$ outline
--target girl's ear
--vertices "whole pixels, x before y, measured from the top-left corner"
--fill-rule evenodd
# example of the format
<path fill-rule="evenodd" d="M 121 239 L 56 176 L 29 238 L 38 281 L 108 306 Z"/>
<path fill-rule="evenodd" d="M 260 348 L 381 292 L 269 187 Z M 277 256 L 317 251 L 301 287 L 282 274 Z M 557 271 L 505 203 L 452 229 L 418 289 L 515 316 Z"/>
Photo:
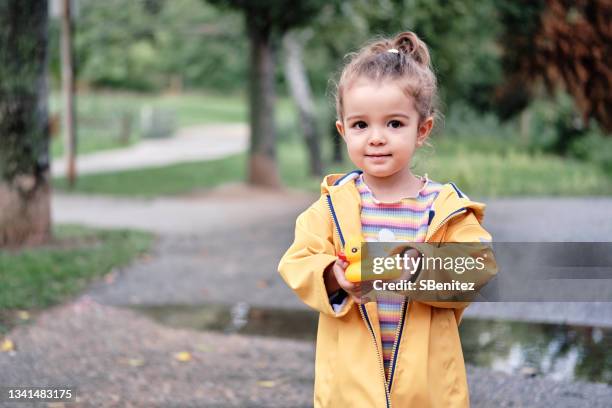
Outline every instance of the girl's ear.
<path fill-rule="evenodd" d="M 420 124 L 418 129 L 417 142 L 417 147 L 421 147 L 424 143 L 430 134 L 433 127 L 434 120 L 433 117 L 429 117 Z"/>
<path fill-rule="evenodd" d="M 338 132 L 341 136 L 343 139 L 344 137 L 344 127 L 342 122 L 337 120 L 335 123 L 336 127 L 336 128 Z"/>

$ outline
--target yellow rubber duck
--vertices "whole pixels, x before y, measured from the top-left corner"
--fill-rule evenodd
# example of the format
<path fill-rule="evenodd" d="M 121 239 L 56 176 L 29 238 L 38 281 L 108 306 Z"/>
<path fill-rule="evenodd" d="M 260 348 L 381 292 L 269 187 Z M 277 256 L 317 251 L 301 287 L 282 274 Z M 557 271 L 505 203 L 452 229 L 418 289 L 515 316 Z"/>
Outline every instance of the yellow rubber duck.
<path fill-rule="evenodd" d="M 374 274 L 370 266 L 366 265 L 366 269 L 362 270 L 362 247 L 363 241 L 361 236 L 349 236 L 345 242 L 344 252 L 340 253 L 339 258 L 349 263 L 345 271 L 345 276 L 348 281 L 355 283 L 372 280 L 381 279 L 387 280 L 390 279 L 397 279 L 401 277 L 404 272 L 400 269 L 394 269 L 386 270 L 381 274 Z"/>
<path fill-rule="evenodd" d="M 350 263 L 349 264 L 345 271 L 345 277 L 351 282 L 361 282 L 361 254 L 362 236 L 351 236 L 346 240 L 345 245 L 344 253 L 340 255 L 340 258 Z"/>

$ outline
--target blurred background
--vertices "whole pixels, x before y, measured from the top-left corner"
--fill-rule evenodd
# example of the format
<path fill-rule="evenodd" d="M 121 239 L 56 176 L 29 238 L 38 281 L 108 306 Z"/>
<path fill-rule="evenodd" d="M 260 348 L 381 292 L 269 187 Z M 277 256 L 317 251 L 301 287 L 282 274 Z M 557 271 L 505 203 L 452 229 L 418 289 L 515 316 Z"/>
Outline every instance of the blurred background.
<path fill-rule="evenodd" d="M 291 242 L 295 217 L 317 198 L 322 175 L 354 169 L 335 130 L 334 85 L 347 53 L 358 50 L 367 40 L 412 29 L 429 45 L 440 88 L 440 116 L 429 146 L 418 152 L 413 170 L 440 182 L 452 181 L 473 198 L 487 202 L 486 225 L 497 241 L 608 241 L 612 230 L 611 1 L 429 0 L 280 1 L 216 0 L 0 0 L 0 386 L 77 385 L 83 406 L 190 406 L 311 406 L 316 316 L 299 302 L 275 271 L 279 258 Z M 469 308 L 461 327 L 473 405 L 514 404 L 529 406 L 596 406 L 612 396 L 612 303 L 475 304 Z"/>

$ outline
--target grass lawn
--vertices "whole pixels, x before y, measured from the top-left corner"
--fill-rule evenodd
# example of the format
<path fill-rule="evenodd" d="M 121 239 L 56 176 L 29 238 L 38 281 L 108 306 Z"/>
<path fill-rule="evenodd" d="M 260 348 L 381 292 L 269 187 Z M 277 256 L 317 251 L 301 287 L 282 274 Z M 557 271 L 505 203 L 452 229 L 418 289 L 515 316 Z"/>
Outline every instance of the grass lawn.
<path fill-rule="evenodd" d="M 225 95 L 209 93 L 184 93 L 179 95 L 167 94 L 144 94 L 124 92 L 83 92 L 76 95 L 78 154 L 85 154 L 101 150 L 124 147 L 126 144 L 120 140 L 122 116 L 127 114 L 132 116 L 132 131 L 129 137 L 128 145 L 137 142 L 141 137 L 139 126 L 141 112 L 145 107 L 158 108 L 170 113 L 174 118 L 174 128 L 178 128 L 197 124 L 233 122 L 245 122 L 247 118 L 247 108 L 245 96 L 239 95 Z M 51 153 L 53 157 L 61 157 L 63 153 L 63 144 L 60 132 L 51 142 Z M 61 112 L 61 95 L 55 91 L 49 98 L 50 113 Z"/>
<path fill-rule="evenodd" d="M 245 176 L 245 154 L 240 154 L 221 159 L 201 162 L 185 163 L 162 167 L 92 175 L 83 175 L 78 178 L 74 191 L 81 193 L 102 194 L 125 196 L 152 197 L 162 195 L 172 195 L 186 193 L 199 189 L 213 187 L 223 183 L 244 180 Z M 52 180 L 54 188 L 62 190 L 67 190 L 67 183 L 65 177 Z"/>
<path fill-rule="evenodd" d="M 139 127 L 141 112 L 146 108 L 157 108 L 170 113 L 175 118 L 174 129 L 195 125 L 214 123 L 225 123 L 248 122 L 248 105 L 247 96 L 240 94 L 223 94 L 208 92 L 186 92 L 179 94 L 146 94 L 130 92 L 106 91 L 80 92 L 76 97 L 77 115 L 77 145 L 78 154 L 85 154 L 103 150 L 125 147 L 125 143 L 120 140 L 122 116 L 128 114 L 133 117 L 132 128 L 127 145 L 138 142 L 142 136 Z M 290 97 L 278 95 L 276 110 L 282 134 L 287 129 L 294 128 L 297 115 Z M 51 156 L 57 158 L 63 156 L 63 144 L 60 131 L 51 141 Z M 49 99 L 49 108 L 51 113 L 61 113 L 62 107 L 61 93 L 53 92 Z M 321 110 L 325 110 L 325 100 L 319 100 L 318 105 Z"/>
<path fill-rule="evenodd" d="M 469 195 L 484 197 L 527 195 L 537 196 L 548 195 L 603 195 L 612 194 L 612 177 L 595 164 L 562 158 L 552 155 L 530 154 L 513 147 L 501 150 L 489 149 L 474 150 L 467 144 L 457 146 L 456 141 L 444 139 L 436 143 L 435 151 L 425 150 L 416 156 L 414 172 L 418 174 L 428 173 L 430 179 L 442 182 L 453 181 Z M 246 154 L 241 154 L 212 161 L 188 163 L 158 168 L 128 171 L 106 174 L 80 176 L 75 192 L 148 197 L 160 195 L 188 193 L 195 190 L 212 187 L 227 182 L 245 180 Z M 307 155 L 301 143 L 287 142 L 279 145 L 278 155 L 281 174 L 285 186 L 319 192 L 320 178 L 310 177 L 307 173 Z M 346 158 L 344 164 L 327 166 L 327 173 L 344 172 L 355 168 Z M 56 179 L 53 186 L 64 191 L 67 185 L 64 179 Z M 324 152 L 324 157 L 329 157 L 328 147 Z"/>
<path fill-rule="evenodd" d="M 0 334 L 8 330 L 10 325 L 18 322 L 17 311 L 35 311 L 61 302 L 82 291 L 92 279 L 103 276 L 116 267 L 129 263 L 132 259 L 148 250 L 153 240 L 151 234 L 127 230 L 101 230 L 67 225 L 55 227 L 53 240 L 50 244 L 40 247 L 13 252 L 9 251 L 0 251 L 0 322 Z"/>

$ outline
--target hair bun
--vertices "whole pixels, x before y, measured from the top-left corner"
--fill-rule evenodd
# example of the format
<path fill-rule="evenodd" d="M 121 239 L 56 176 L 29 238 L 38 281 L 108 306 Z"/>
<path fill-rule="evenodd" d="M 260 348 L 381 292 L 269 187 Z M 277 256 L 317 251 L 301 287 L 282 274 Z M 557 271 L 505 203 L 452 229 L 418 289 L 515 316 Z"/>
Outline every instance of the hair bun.
<path fill-rule="evenodd" d="M 407 32 L 403 32 L 395 36 L 392 42 L 394 47 L 404 54 L 412 58 L 419 63 L 424 65 L 429 66 L 430 62 L 430 57 L 426 44 L 414 33 L 409 31 Z"/>

